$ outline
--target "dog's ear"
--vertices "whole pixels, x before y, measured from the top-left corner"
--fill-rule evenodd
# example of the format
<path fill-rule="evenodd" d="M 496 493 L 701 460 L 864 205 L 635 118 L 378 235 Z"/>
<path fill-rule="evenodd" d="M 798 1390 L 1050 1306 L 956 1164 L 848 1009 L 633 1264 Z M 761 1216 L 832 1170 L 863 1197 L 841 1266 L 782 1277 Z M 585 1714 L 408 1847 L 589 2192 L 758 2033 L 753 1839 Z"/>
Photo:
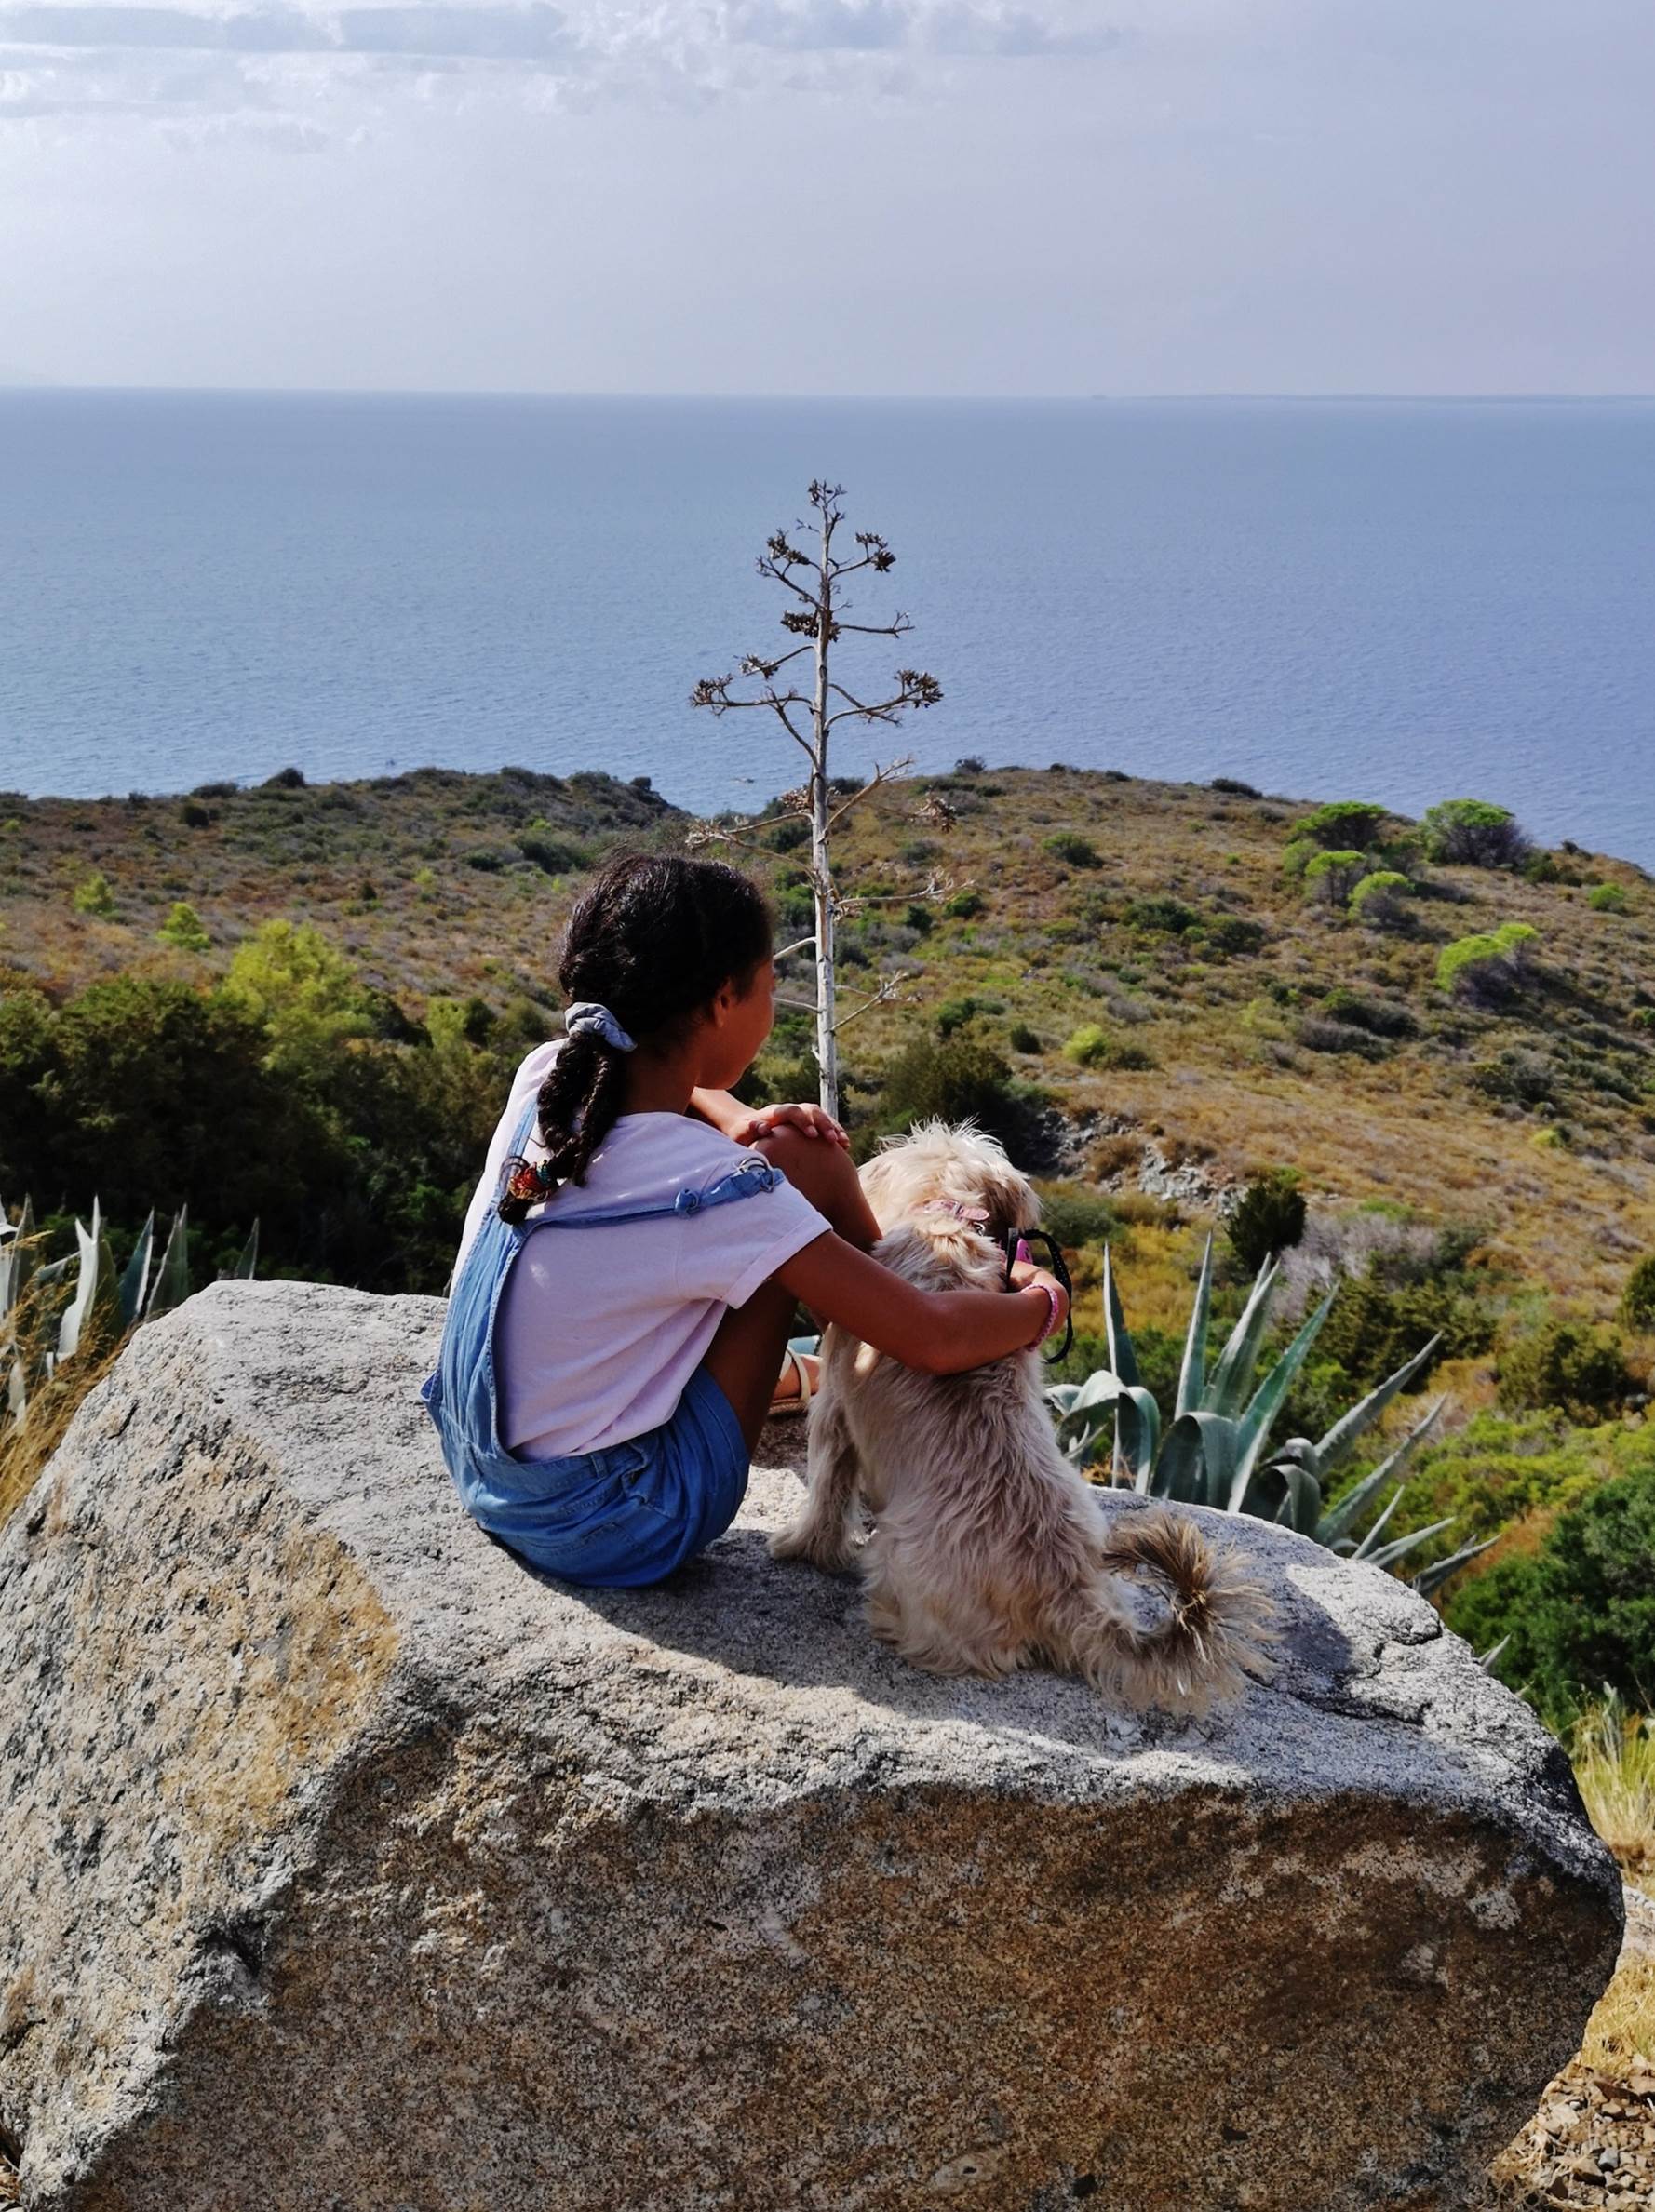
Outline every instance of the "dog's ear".
<path fill-rule="evenodd" d="M 983 1175 L 978 1201 L 989 1208 L 990 1231 L 997 1239 L 1003 1239 L 1009 1231 L 1038 1227 L 1041 1213 L 1040 1200 L 1026 1177 L 1002 1159 Z"/>

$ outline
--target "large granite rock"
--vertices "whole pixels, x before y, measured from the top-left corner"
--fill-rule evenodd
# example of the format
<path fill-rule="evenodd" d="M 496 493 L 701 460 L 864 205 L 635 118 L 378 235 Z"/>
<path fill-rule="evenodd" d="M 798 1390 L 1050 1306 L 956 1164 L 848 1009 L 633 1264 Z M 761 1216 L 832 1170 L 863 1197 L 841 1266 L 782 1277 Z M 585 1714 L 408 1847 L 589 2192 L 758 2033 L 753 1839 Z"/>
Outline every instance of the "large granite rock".
<path fill-rule="evenodd" d="M 440 1304 L 286 1283 L 213 1288 L 137 1336 L 0 1542 L 0 2145 L 20 2153 L 24 2205 L 106 2212 L 878 2212 L 945 2200 L 1025 2212 L 1086 2198 L 1118 2212 L 1312 2212 L 1456 2205 L 1574 2044 L 1620 1941 L 1620 1887 L 1549 1739 L 1399 1584 L 1258 1523 L 1217 1522 L 1278 1585 L 1292 1628 L 1281 1679 L 1210 1726 L 1125 1720 L 1076 1682 L 1038 1674 L 996 1686 L 917 1676 L 868 1642 L 851 1585 L 768 1561 L 761 1535 L 792 1503 L 794 1477 L 761 1471 L 737 1529 L 670 1589 L 585 1596 L 535 1579 L 462 1519 L 415 1391 L 439 1332 Z"/>

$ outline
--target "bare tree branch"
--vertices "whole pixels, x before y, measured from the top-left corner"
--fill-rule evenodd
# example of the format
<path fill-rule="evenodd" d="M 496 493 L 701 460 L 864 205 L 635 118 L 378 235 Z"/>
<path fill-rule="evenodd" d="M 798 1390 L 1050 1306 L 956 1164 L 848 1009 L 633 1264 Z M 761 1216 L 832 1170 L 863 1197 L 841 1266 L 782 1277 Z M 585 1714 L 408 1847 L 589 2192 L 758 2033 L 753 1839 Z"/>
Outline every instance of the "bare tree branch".
<path fill-rule="evenodd" d="M 915 971 L 898 970 L 886 978 L 875 992 L 854 1007 L 850 1012 L 838 1018 L 835 1026 L 836 1033 L 860 1015 L 879 1005 L 893 1002 L 898 996 L 898 986 L 911 978 Z"/>
<path fill-rule="evenodd" d="M 881 784 L 901 773 L 913 765 L 912 756 L 907 756 L 881 768 L 876 763 L 873 776 L 854 793 L 848 796 L 828 814 L 828 826 L 830 831 L 845 814 Z"/>

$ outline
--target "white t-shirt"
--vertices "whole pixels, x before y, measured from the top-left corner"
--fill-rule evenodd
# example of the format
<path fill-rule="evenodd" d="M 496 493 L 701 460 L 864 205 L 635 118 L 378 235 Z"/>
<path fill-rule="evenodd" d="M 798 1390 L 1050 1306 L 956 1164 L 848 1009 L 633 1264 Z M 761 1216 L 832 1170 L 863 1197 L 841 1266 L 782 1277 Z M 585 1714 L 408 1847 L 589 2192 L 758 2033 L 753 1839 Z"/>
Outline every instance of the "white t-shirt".
<path fill-rule="evenodd" d="M 784 1183 L 693 1213 L 533 1230 L 513 1266 L 497 1311 L 494 1346 L 499 1433 L 507 1448 L 531 1460 L 594 1451 L 644 1433 L 669 1419 L 728 1307 L 739 1307 L 790 1257 L 830 1228 L 828 1221 L 797 1190 Z M 669 1205 L 680 1187 L 703 1187 L 751 1156 L 708 1125 L 690 1116 L 655 1112 L 622 1116 L 592 1159 L 584 1185 L 570 1185 L 527 1217 L 564 1220 L 621 1206 Z M 468 1211 L 455 1273 L 491 1204 L 523 1117 L 563 1040 L 556 1039 L 531 1052 L 518 1068 Z M 523 1149 L 531 1161 L 545 1156 L 532 1136 Z"/>

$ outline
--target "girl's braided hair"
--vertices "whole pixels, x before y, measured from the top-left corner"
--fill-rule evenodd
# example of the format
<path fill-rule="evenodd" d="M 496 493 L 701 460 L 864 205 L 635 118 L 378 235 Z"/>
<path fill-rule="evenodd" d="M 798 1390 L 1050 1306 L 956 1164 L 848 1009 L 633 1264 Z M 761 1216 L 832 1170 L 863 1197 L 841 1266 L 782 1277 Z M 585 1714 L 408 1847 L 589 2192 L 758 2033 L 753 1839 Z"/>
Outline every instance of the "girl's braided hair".
<path fill-rule="evenodd" d="M 773 947 L 771 918 L 762 895 L 744 875 L 725 864 L 674 855 L 631 854 L 604 865 L 572 912 L 560 953 L 558 973 L 566 1002 L 595 1001 L 609 1009 L 625 1030 L 644 1049 L 679 1044 L 722 985 L 735 979 L 742 989 Z M 625 1093 L 625 1053 L 594 1032 L 583 1030 L 565 1039 L 537 1095 L 538 1135 L 549 1157 L 540 1175 L 555 1175 L 557 1185 L 584 1182 L 587 1166 L 621 1112 Z M 497 1212 L 505 1222 L 519 1223 L 538 1198 L 523 1195 L 537 1174 L 519 1156 L 506 1161 Z"/>

